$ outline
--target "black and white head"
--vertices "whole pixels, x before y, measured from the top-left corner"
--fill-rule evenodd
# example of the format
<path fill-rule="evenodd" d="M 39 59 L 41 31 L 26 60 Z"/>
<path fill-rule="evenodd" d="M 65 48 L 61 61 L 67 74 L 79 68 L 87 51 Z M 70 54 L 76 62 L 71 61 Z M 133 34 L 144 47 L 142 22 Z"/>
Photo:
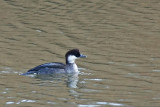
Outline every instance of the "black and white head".
<path fill-rule="evenodd" d="M 66 64 L 71 63 L 75 63 L 75 60 L 79 58 L 84 58 L 88 57 L 82 54 L 81 55 L 78 49 L 73 49 L 69 51 L 68 51 L 65 56 L 66 58 Z"/>

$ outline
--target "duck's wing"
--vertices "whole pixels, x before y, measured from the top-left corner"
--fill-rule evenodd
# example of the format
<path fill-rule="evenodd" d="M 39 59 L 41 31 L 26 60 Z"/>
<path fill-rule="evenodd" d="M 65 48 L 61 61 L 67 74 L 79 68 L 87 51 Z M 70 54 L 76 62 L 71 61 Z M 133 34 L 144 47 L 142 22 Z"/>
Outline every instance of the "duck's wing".
<path fill-rule="evenodd" d="M 48 74 L 61 71 L 64 71 L 65 65 L 65 64 L 57 62 L 50 62 L 52 63 L 47 63 L 39 65 L 29 70 L 25 73 L 21 74 L 23 75 L 36 74 L 34 73 L 39 74 Z"/>

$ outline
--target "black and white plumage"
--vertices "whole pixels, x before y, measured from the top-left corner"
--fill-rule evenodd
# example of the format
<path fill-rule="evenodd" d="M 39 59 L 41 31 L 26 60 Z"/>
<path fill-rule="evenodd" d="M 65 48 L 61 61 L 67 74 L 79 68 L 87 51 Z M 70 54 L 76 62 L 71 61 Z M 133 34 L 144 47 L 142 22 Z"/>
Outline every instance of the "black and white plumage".
<path fill-rule="evenodd" d="M 38 74 L 47 74 L 62 73 L 75 73 L 79 72 L 78 69 L 77 64 L 76 66 L 75 60 L 79 58 L 86 58 L 86 56 L 82 54 L 81 55 L 78 49 L 73 49 L 69 51 L 65 54 L 66 62 L 66 64 L 61 63 L 57 62 L 54 62 L 42 64 L 33 68 L 29 70 L 25 73 L 21 74 L 23 75 Z"/>

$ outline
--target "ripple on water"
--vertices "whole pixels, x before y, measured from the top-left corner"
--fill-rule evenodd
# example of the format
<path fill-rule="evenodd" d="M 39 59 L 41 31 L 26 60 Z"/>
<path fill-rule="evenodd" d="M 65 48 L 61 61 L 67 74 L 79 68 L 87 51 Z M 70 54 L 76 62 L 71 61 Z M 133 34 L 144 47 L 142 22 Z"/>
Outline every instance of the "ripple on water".
<path fill-rule="evenodd" d="M 119 107 L 124 106 L 122 107 L 127 107 L 127 105 L 118 103 L 108 102 L 96 102 L 96 104 L 92 104 L 84 105 L 80 104 L 82 105 L 78 105 L 78 107 L 97 107 L 106 105 L 107 106 Z"/>
<path fill-rule="evenodd" d="M 26 102 L 29 103 L 33 103 L 37 101 L 33 100 L 30 100 L 24 99 L 22 100 L 21 100 L 17 102 L 9 101 L 5 103 L 8 104 L 18 104 Z"/>

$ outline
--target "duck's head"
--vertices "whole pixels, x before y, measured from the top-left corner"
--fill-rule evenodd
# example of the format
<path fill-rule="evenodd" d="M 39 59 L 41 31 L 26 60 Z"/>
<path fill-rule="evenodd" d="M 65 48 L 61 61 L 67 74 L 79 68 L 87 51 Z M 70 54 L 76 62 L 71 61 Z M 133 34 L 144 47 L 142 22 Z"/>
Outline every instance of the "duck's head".
<path fill-rule="evenodd" d="M 81 52 L 77 49 L 71 49 L 73 50 L 69 50 L 65 55 L 66 59 L 66 64 L 71 63 L 75 63 L 75 60 L 79 58 L 84 58 L 88 57 L 80 53 Z"/>

